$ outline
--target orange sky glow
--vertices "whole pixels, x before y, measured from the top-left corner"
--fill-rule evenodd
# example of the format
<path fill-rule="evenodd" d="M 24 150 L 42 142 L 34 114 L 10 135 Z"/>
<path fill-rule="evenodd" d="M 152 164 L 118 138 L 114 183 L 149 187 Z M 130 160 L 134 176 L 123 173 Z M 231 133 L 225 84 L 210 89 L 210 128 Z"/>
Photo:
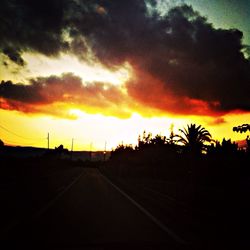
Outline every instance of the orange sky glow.
<path fill-rule="evenodd" d="M 74 138 L 75 144 L 75 150 L 89 150 L 91 145 L 91 150 L 104 150 L 105 140 L 109 151 L 120 143 L 131 144 L 135 145 L 139 134 L 145 130 L 154 134 L 169 135 L 171 125 L 174 124 L 174 131 L 178 134 L 178 129 L 192 122 L 201 124 L 209 130 L 215 139 L 230 138 L 234 140 L 244 140 L 246 135 L 234 133 L 231 128 L 250 119 L 250 114 L 228 114 L 217 117 L 207 111 L 205 104 L 189 100 L 191 109 L 201 109 L 202 116 L 192 115 L 192 111 L 188 114 L 180 114 L 181 110 L 175 111 L 176 100 L 170 95 L 167 104 L 161 96 L 164 90 L 159 88 L 155 89 L 148 95 L 146 87 L 151 88 L 146 85 L 141 91 L 140 102 L 133 100 L 127 93 L 126 83 L 134 76 L 132 67 L 128 64 L 113 71 L 98 65 L 87 65 L 79 61 L 74 56 L 63 55 L 59 58 L 50 59 L 35 55 L 29 54 L 25 56 L 27 61 L 26 74 L 19 72 L 14 74 L 0 67 L 1 76 L 3 80 L 11 79 L 29 84 L 28 79 L 37 75 L 45 77 L 54 74 L 62 74 L 68 70 L 84 79 L 89 91 L 87 97 L 79 96 L 79 98 L 85 98 L 84 101 L 66 102 L 68 98 L 48 104 L 26 104 L 16 103 L 18 110 L 10 106 L 6 100 L 0 99 L 1 107 L 0 111 L 1 121 L 0 125 L 9 130 L 1 129 L 1 138 L 6 144 L 26 146 L 47 147 L 46 135 L 49 131 L 51 139 L 50 147 L 53 148 L 61 144 L 70 149 L 71 139 Z M 95 97 L 97 89 L 93 82 L 102 83 L 99 96 Z M 134 91 L 132 86 L 130 90 L 132 94 L 140 95 L 140 91 Z M 168 105 L 167 109 L 174 110 L 169 113 L 162 111 L 167 108 L 161 105 Z M 139 77 L 149 78 L 151 77 L 140 72 Z M 152 101 L 152 106 L 145 108 L 144 104 Z M 159 98 L 159 103 L 146 98 L 155 98 Z M 78 95 L 77 89 L 70 94 Z M 150 84 L 156 79 L 147 79 Z M 209 115 L 204 115 L 205 111 Z"/>
<path fill-rule="evenodd" d="M 219 13 L 224 13 L 224 4 L 218 4 L 219 8 L 208 9 L 196 1 L 118 1 L 104 1 L 101 6 L 98 1 L 67 1 L 71 4 L 53 5 L 43 2 L 39 2 L 47 12 L 41 12 L 37 5 L 4 1 L 2 14 L 4 22 L 0 23 L 0 35 L 5 38 L 0 40 L 0 139 L 8 145 L 47 147 L 47 134 L 50 133 L 50 149 L 62 144 L 69 150 L 74 137 L 74 150 L 103 150 L 106 143 L 108 150 L 114 149 L 120 143 L 136 145 L 138 137 L 144 131 L 169 136 L 171 127 L 175 133 L 188 124 L 193 123 L 201 125 L 207 129 L 215 140 L 230 139 L 237 141 L 243 141 L 247 135 L 233 132 L 232 128 L 250 121 L 249 81 L 250 77 L 250 54 L 248 22 L 235 22 L 239 15 L 233 14 L 220 22 Z"/>

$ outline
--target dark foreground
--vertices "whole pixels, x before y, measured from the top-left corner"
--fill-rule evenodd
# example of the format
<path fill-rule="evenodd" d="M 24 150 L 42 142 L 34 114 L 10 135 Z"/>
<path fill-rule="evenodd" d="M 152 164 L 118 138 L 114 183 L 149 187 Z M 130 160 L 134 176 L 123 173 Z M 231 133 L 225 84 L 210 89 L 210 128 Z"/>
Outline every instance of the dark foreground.
<path fill-rule="evenodd" d="M 42 209 L 34 213 L 32 218 L 28 217 L 9 231 L 3 242 L 9 246 L 23 246 L 36 248 L 41 247 L 45 249 L 49 247 L 70 248 L 74 248 L 97 247 L 97 249 L 132 249 L 136 248 L 157 249 L 163 247 L 167 249 L 177 249 L 178 243 L 174 240 L 128 199 L 109 183 L 102 175 L 98 169 L 90 168 L 86 168 L 72 186 L 62 194 Z"/>
<path fill-rule="evenodd" d="M 248 249 L 249 243 L 247 227 L 249 223 L 248 208 L 248 192 L 241 192 L 241 190 L 249 190 L 244 187 L 239 191 L 237 182 L 231 183 L 232 190 L 214 193 L 210 198 L 205 191 L 200 190 L 199 198 L 193 200 L 188 196 L 182 196 L 186 193 L 196 194 L 197 190 L 190 191 L 187 184 L 175 183 L 181 188 L 180 192 L 181 196 L 174 197 L 173 183 L 152 178 L 148 180 L 137 178 L 120 178 L 109 173 L 105 167 L 97 168 L 97 164 L 55 160 L 45 158 L 35 159 L 12 161 L 13 166 L 5 164 L 10 160 L 2 161 L 1 182 L 1 211 L 0 215 L 1 223 L 0 227 L 1 247 L 18 249 L 22 247 L 36 249 L 64 248 L 71 249 L 226 249 L 230 247 L 237 249 Z"/>

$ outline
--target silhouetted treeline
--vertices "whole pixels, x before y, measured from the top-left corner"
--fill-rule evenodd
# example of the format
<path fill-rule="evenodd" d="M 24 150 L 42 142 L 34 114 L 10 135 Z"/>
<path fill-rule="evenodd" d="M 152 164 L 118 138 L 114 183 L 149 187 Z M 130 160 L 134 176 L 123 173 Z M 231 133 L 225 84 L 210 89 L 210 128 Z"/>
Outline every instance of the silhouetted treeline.
<path fill-rule="evenodd" d="M 250 131 L 250 124 L 243 124 L 235 127 L 233 127 L 233 131 L 236 132 L 244 133 L 248 131 Z"/>
<path fill-rule="evenodd" d="M 229 179 L 238 176 L 242 173 L 249 173 L 250 157 L 249 148 L 245 149 L 240 149 L 237 143 L 225 139 L 221 142 L 213 141 L 209 132 L 200 126 L 192 124 L 186 128 L 188 129 L 180 130 L 181 135 L 174 135 L 171 133 L 170 139 L 160 135 L 152 136 L 152 134 L 144 132 L 142 136 L 139 136 L 137 146 L 127 145 L 119 145 L 116 149 L 112 151 L 108 167 L 112 173 L 121 177 L 140 177 L 161 178 L 171 180 L 186 180 L 204 183 L 217 183 L 229 181 Z"/>

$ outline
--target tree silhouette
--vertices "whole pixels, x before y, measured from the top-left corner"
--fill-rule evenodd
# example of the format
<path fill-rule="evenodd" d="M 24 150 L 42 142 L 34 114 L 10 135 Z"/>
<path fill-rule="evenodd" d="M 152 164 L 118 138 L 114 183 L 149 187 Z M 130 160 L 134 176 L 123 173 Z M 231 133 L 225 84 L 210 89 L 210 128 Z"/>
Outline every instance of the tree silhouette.
<path fill-rule="evenodd" d="M 236 132 L 244 133 L 248 131 L 250 131 L 250 124 L 243 124 L 236 127 L 233 127 L 233 131 Z M 249 134 L 246 139 L 247 147 L 247 152 L 250 153 L 250 141 Z"/>
<path fill-rule="evenodd" d="M 202 153 L 203 150 L 205 149 L 204 144 L 206 142 L 211 142 L 212 138 L 210 133 L 204 128 L 200 125 L 197 126 L 196 124 L 189 124 L 191 125 L 187 125 L 187 128 L 181 129 L 178 130 L 183 134 L 181 135 L 177 135 L 178 141 L 179 142 L 185 145 L 186 148 L 189 153 L 196 155 Z"/>
<path fill-rule="evenodd" d="M 218 141 L 215 142 L 215 146 L 213 143 L 209 148 L 208 146 L 208 154 L 211 155 L 218 155 L 228 157 L 234 155 L 236 155 L 238 151 L 238 144 L 236 142 L 232 142 L 231 139 L 226 140 L 228 139 L 223 138 L 222 142 L 221 143 Z"/>
<path fill-rule="evenodd" d="M 167 141 L 166 136 L 162 136 L 158 134 L 153 138 L 151 140 L 151 144 L 159 146 L 161 146 L 165 145 Z"/>
<path fill-rule="evenodd" d="M 250 124 L 244 124 L 234 127 L 233 128 L 234 133 L 235 132 L 239 132 L 242 133 L 243 132 L 244 133 L 248 131 L 250 131 Z"/>
<path fill-rule="evenodd" d="M 173 129 L 174 125 L 172 124 L 170 128 L 170 135 L 168 139 L 167 140 L 170 145 L 174 145 L 176 142 L 175 137 L 176 137 L 173 131 Z"/>
<path fill-rule="evenodd" d="M 138 148 L 140 149 L 148 147 L 151 143 L 152 139 L 152 133 L 150 133 L 146 134 L 146 131 L 143 131 L 143 133 L 142 138 L 139 134 L 138 141 Z"/>
<path fill-rule="evenodd" d="M 115 150 L 112 150 L 110 158 L 113 159 L 123 159 L 123 160 L 129 157 L 134 151 L 134 149 L 132 145 L 125 145 L 121 144 L 117 146 Z"/>
<path fill-rule="evenodd" d="M 67 148 L 66 150 L 62 144 L 60 146 L 56 147 L 55 146 L 54 153 L 60 155 L 69 153 Z"/>

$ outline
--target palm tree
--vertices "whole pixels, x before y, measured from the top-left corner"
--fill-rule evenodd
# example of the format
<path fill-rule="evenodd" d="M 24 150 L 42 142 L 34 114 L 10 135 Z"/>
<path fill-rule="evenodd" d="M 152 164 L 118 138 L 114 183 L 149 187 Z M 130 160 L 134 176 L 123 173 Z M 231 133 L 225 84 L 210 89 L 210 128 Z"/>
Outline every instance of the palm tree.
<path fill-rule="evenodd" d="M 181 135 L 177 135 L 178 139 L 179 137 L 178 142 L 179 142 L 185 145 L 186 149 L 192 154 L 196 155 L 201 153 L 204 149 L 204 143 L 207 142 L 211 142 L 212 138 L 210 133 L 204 128 L 200 125 L 192 124 L 188 125 L 187 124 L 187 128 L 181 129 L 178 130 L 183 134 Z"/>

